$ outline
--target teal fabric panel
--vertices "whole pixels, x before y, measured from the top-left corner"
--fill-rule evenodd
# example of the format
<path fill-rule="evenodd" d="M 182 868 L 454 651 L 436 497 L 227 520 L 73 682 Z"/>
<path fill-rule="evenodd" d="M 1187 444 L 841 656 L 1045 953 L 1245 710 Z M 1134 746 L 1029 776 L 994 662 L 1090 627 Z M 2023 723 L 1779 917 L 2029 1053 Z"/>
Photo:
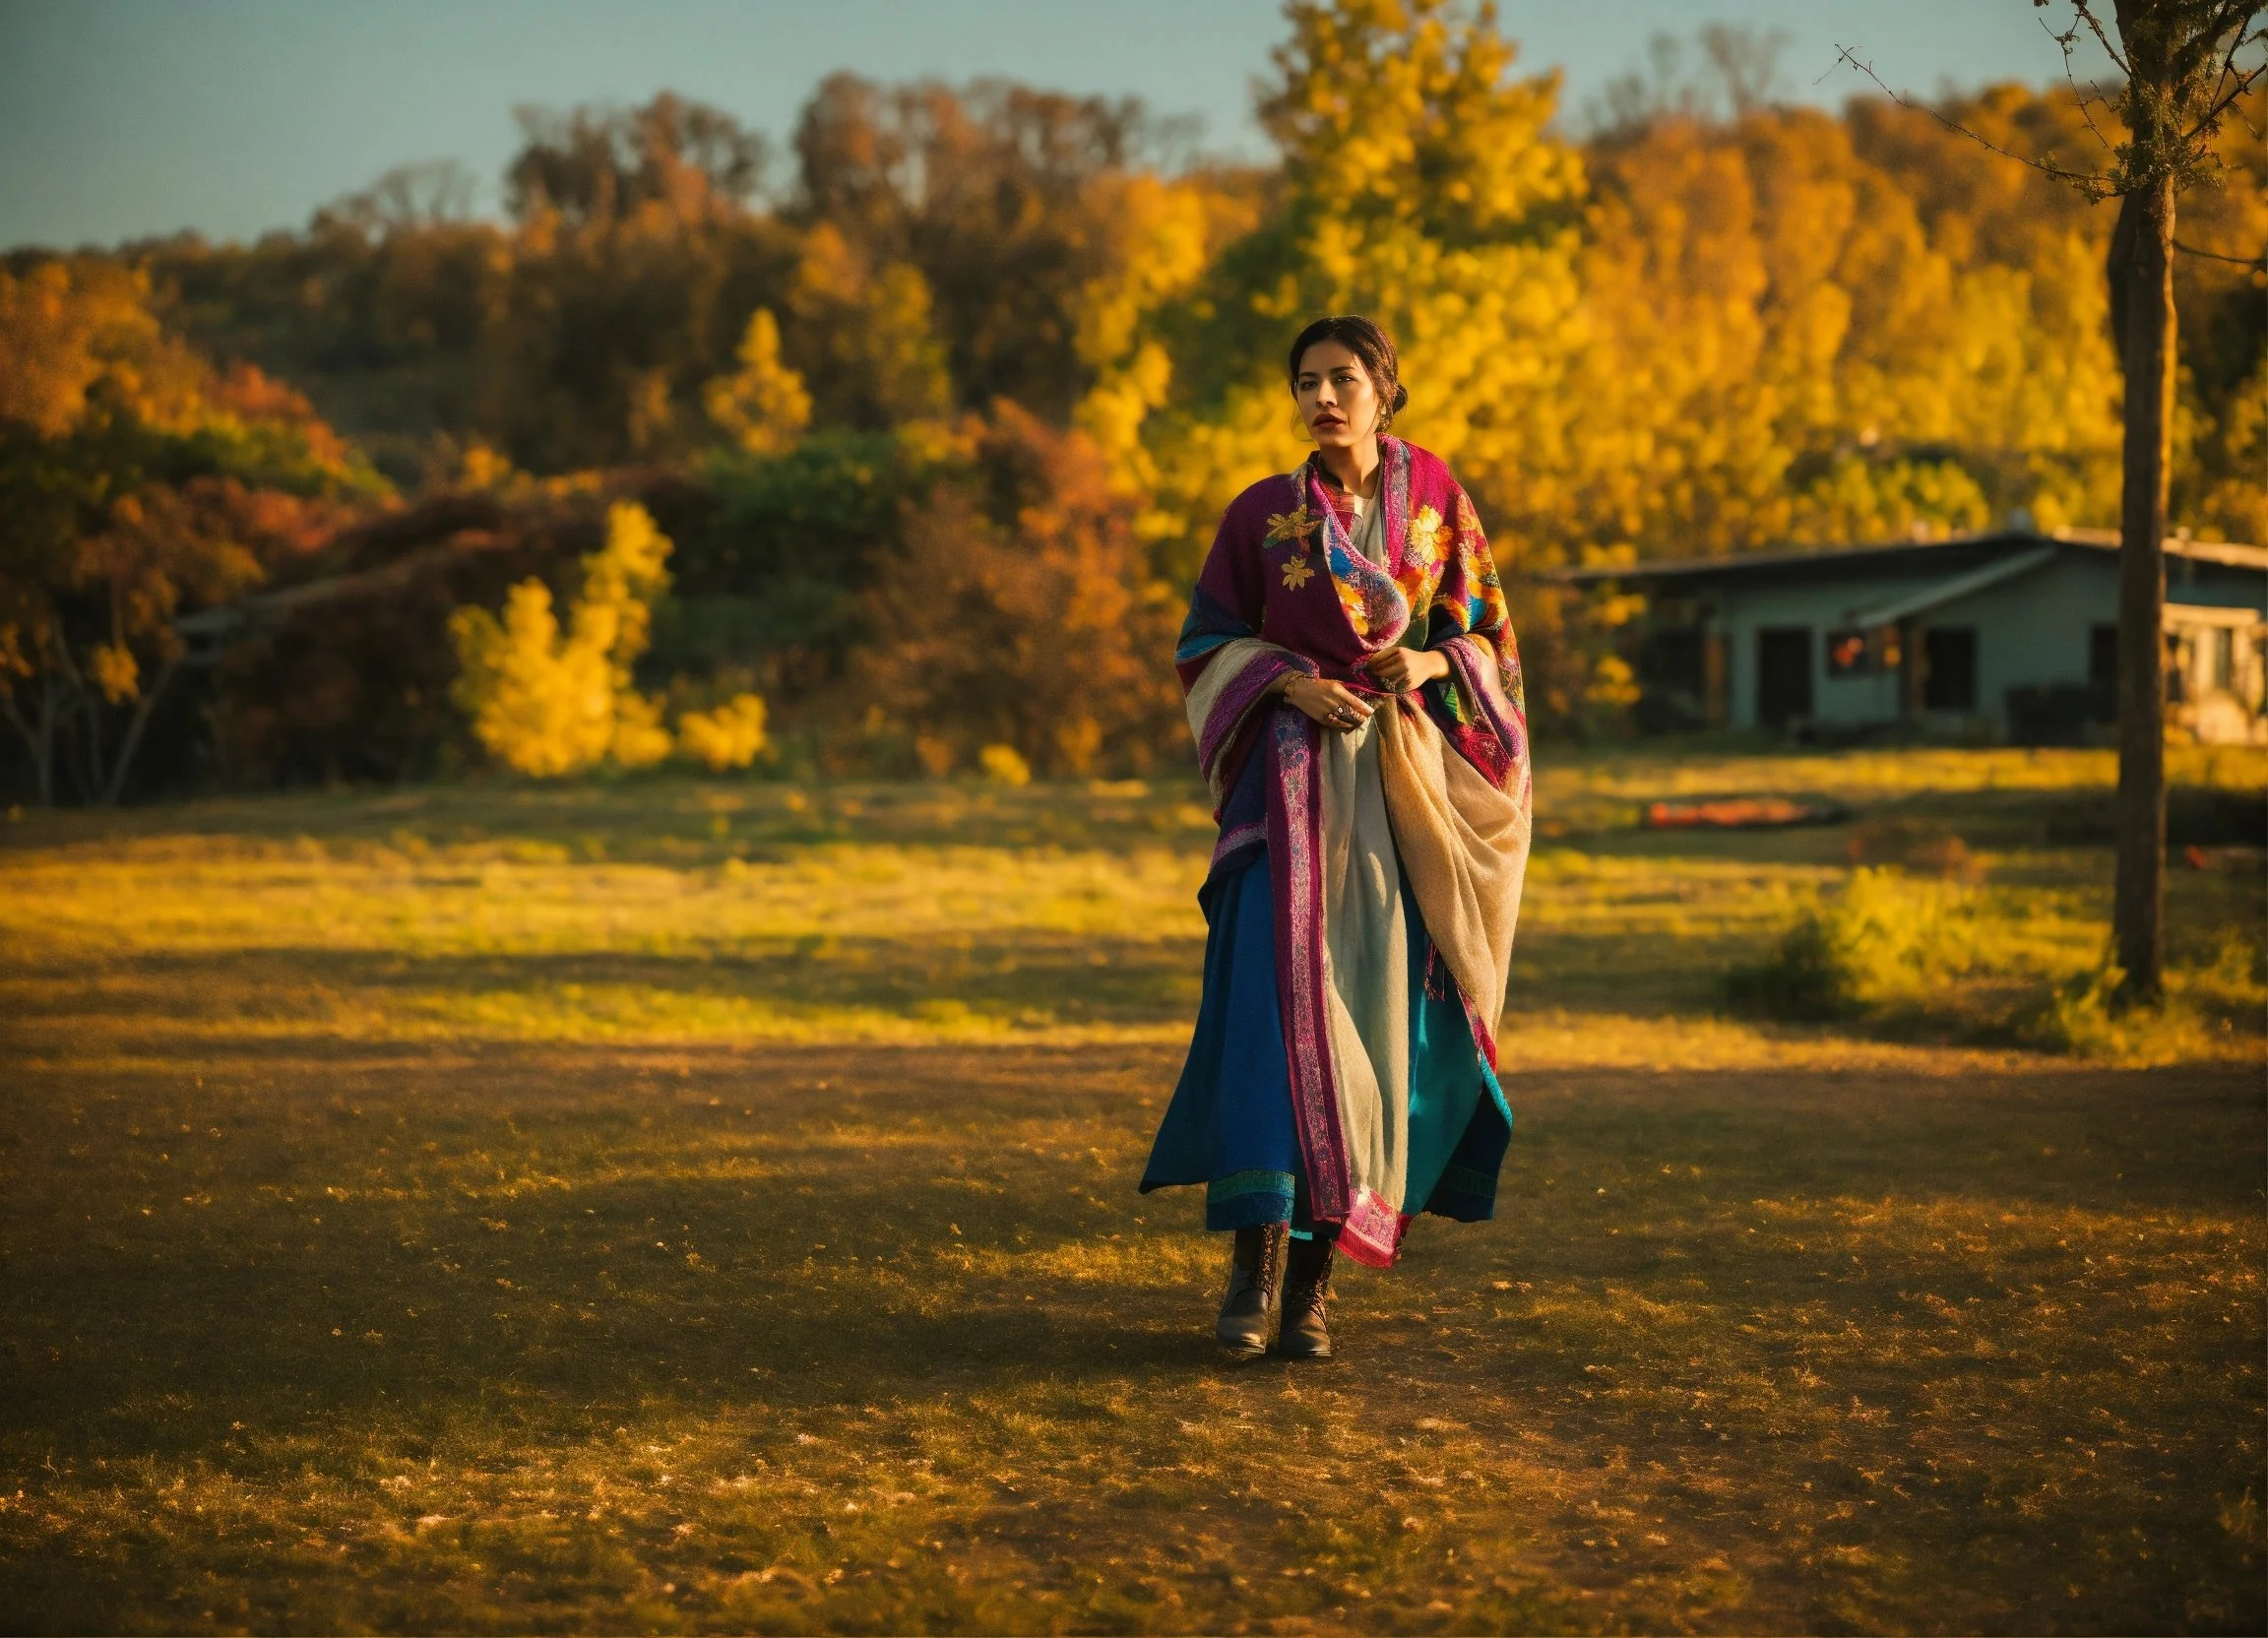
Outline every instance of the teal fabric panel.
<path fill-rule="evenodd" d="M 1465 1221 L 1491 1216 L 1495 1176 L 1511 1135 L 1510 1111 L 1494 1075 L 1480 1053 L 1453 979 L 1430 960 L 1431 947 L 1416 903 L 1404 880 L 1412 965 L 1410 983 L 1412 1035 L 1408 1175 L 1404 1211 L 1412 1216 L 1425 1211 Z"/>
<path fill-rule="evenodd" d="M 1249 1226 L 1292 1222 L 1296 1196 L 1296 1179 L 1292 1172 L 1254 1168 L 1212 1180 L 1207 1186 L 1206 1226 L 1209 1230 L 1227 1230 Z"/>
<path fill-rule="evenodd" d="M 1273 889 L 1265 852 L 1256 851 L 1244 868 L 1209 882 L 1201 898 L 1209 922 L 1203 992 L 1187 1060 L 1158 1132 L 1139 1188 L 1144 1193 L 1169 1185 L 1205 1184 L 1254 1173 L 1297 1178 L 1303 1167 L 1290 1099 L 1290 1074 L 1282 1034 L 1275 955 Z M 1282 1211 L 1273 1216 L 1240 1218 L 1209 1225 L 1224 1228 L 1291 1220 L 1291 1187 L 1286 1187 Z M 1246 1196 L 1256 1210 L 1262 1197 Z"/>

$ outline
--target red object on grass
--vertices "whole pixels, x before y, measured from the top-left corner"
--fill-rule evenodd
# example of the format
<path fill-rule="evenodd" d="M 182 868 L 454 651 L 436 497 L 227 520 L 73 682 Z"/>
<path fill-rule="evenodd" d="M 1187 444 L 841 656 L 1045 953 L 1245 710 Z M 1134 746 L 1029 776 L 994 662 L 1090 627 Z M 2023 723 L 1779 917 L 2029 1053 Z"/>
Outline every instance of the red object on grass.
<path fill-rule="evenodd" d="M 1799 801 L 1783 797 L 1743 797 L 1676 802 L 1659 801 L 1648 803 L 1641 813 L 1642 829 L 1734 829 L 1773 828 L 1837 822 L 1848 817 L 1848 810 L 1839 804 Z"/>

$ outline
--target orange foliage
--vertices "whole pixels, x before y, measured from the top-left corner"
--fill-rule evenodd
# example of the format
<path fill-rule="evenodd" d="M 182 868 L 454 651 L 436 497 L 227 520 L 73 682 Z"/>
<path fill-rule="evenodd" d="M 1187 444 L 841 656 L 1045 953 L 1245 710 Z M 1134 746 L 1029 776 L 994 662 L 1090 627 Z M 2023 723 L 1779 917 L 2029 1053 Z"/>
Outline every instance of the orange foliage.
<path fill-rule="evenodd" d="M 1127 509 L 1111 490 L 1107 463 L 1084 433 L 1057 431 L 1009 401 L 967 429 L 975 455 L 969 471 L 941 481 L 909 519 L 904 553 L 884 565 L 867 598 L 870 640 L 856 670 L 883 724 L 912 737 L 918 760 L 933 774 L 970 764 L 983 746 L 1005 744 L 1041 773 L 1086 775 L 1113 767 L 1143 771 L 1179 717 L 1177 693 L 1160 657 L 1169 654 L 1180 611 L 1168 589 L 1148 583 Z"/>

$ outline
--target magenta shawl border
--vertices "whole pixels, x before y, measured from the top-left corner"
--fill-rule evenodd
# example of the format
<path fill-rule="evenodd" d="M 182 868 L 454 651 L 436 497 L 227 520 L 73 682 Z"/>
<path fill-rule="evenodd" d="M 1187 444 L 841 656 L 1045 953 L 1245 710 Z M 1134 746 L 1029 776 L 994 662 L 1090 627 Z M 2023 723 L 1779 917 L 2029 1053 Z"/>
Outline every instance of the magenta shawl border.
<path fill-rule="evenodd" d="M 1222 829 L 1210 859 L 1208 870 L 1209 877 L 1224 861 L 1247 847 L 1264 845 L 1267 833 L 1265 821 Z"/>
<path fill-rule="evenodd" d="M 1219 800 L 1227 794 L 1228 754 L 1256 705 L 1275 679 L 1292 670 L 1313 675 L 1313 662 L 1282 651 L 1254 654 L 1225 685 L 1208 714 L 1198 744 L 1199 767 Z"/>
<path fill-rule="evenodd" d="M 1527 761 L 1526 726 L 1505 696 L 1500 663 L 1492 643 L 1470 635 L 1460 635 L 1436 646 L 1448 657 L 1457 675 L 1480 713 L 1486 732 L 1452 734 L 1452 744 L 1502 790 L 1511 775 Z"/>
<path fill-rule="evenodd" d="M 1309 1184 L 1311 1214 L 1319 1221 L 1340 1221 L 1348 1215 L 1351 1169 L 1339 1118 L 1336 1082 L 1327 1034 L 1328 1002 L 1322 927 L 1323 885 L 1315 725 L 1294 708 L 1276 709 L 1271 739 L 1277 766 L 1269 796 L 1267 853 L 1273 880 L 1281 1017 L 1294 1121 Z"/>
<path fill-rule="evenodd" d="M 1399 1247 L 1412 1219 L 1409 1214 L 1399 1213 L 1369 1187 L 1358 1189 L 1334 1244 L 1354 1261 L 1376 1268 L 1390 1268 L 1397 1259 Z"/>

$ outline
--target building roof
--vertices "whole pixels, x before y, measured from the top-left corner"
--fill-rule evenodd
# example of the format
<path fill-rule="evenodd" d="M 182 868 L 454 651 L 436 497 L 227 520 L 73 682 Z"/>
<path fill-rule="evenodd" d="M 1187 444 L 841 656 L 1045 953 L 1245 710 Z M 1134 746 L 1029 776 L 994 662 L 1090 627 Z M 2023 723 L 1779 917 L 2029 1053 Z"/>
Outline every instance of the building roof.
<path fill-rule="evenodd" d="M 2060 529 L 2050 532 L 2007 530 L 1927 541 L 1910 541 L 1822 549 L 1787 549 L 1709 558 L 1654 561 L 1554 571 L 1545 578 L 1580 584 L 1613 581 L 1697 584 L 1800 579 L 1833 580 L 1893 575 L 1945 575 L 1986 570 L 2012 554 L 2033 554 L 2042 548 L 2068 547 L 2114 553 L 2119 543 L 2115 532 Z M 2268 573 L 2268 548 L 2244 543 L 2200 541 L 2169 536 L 2164 543 L 2168 557 Z"/>

